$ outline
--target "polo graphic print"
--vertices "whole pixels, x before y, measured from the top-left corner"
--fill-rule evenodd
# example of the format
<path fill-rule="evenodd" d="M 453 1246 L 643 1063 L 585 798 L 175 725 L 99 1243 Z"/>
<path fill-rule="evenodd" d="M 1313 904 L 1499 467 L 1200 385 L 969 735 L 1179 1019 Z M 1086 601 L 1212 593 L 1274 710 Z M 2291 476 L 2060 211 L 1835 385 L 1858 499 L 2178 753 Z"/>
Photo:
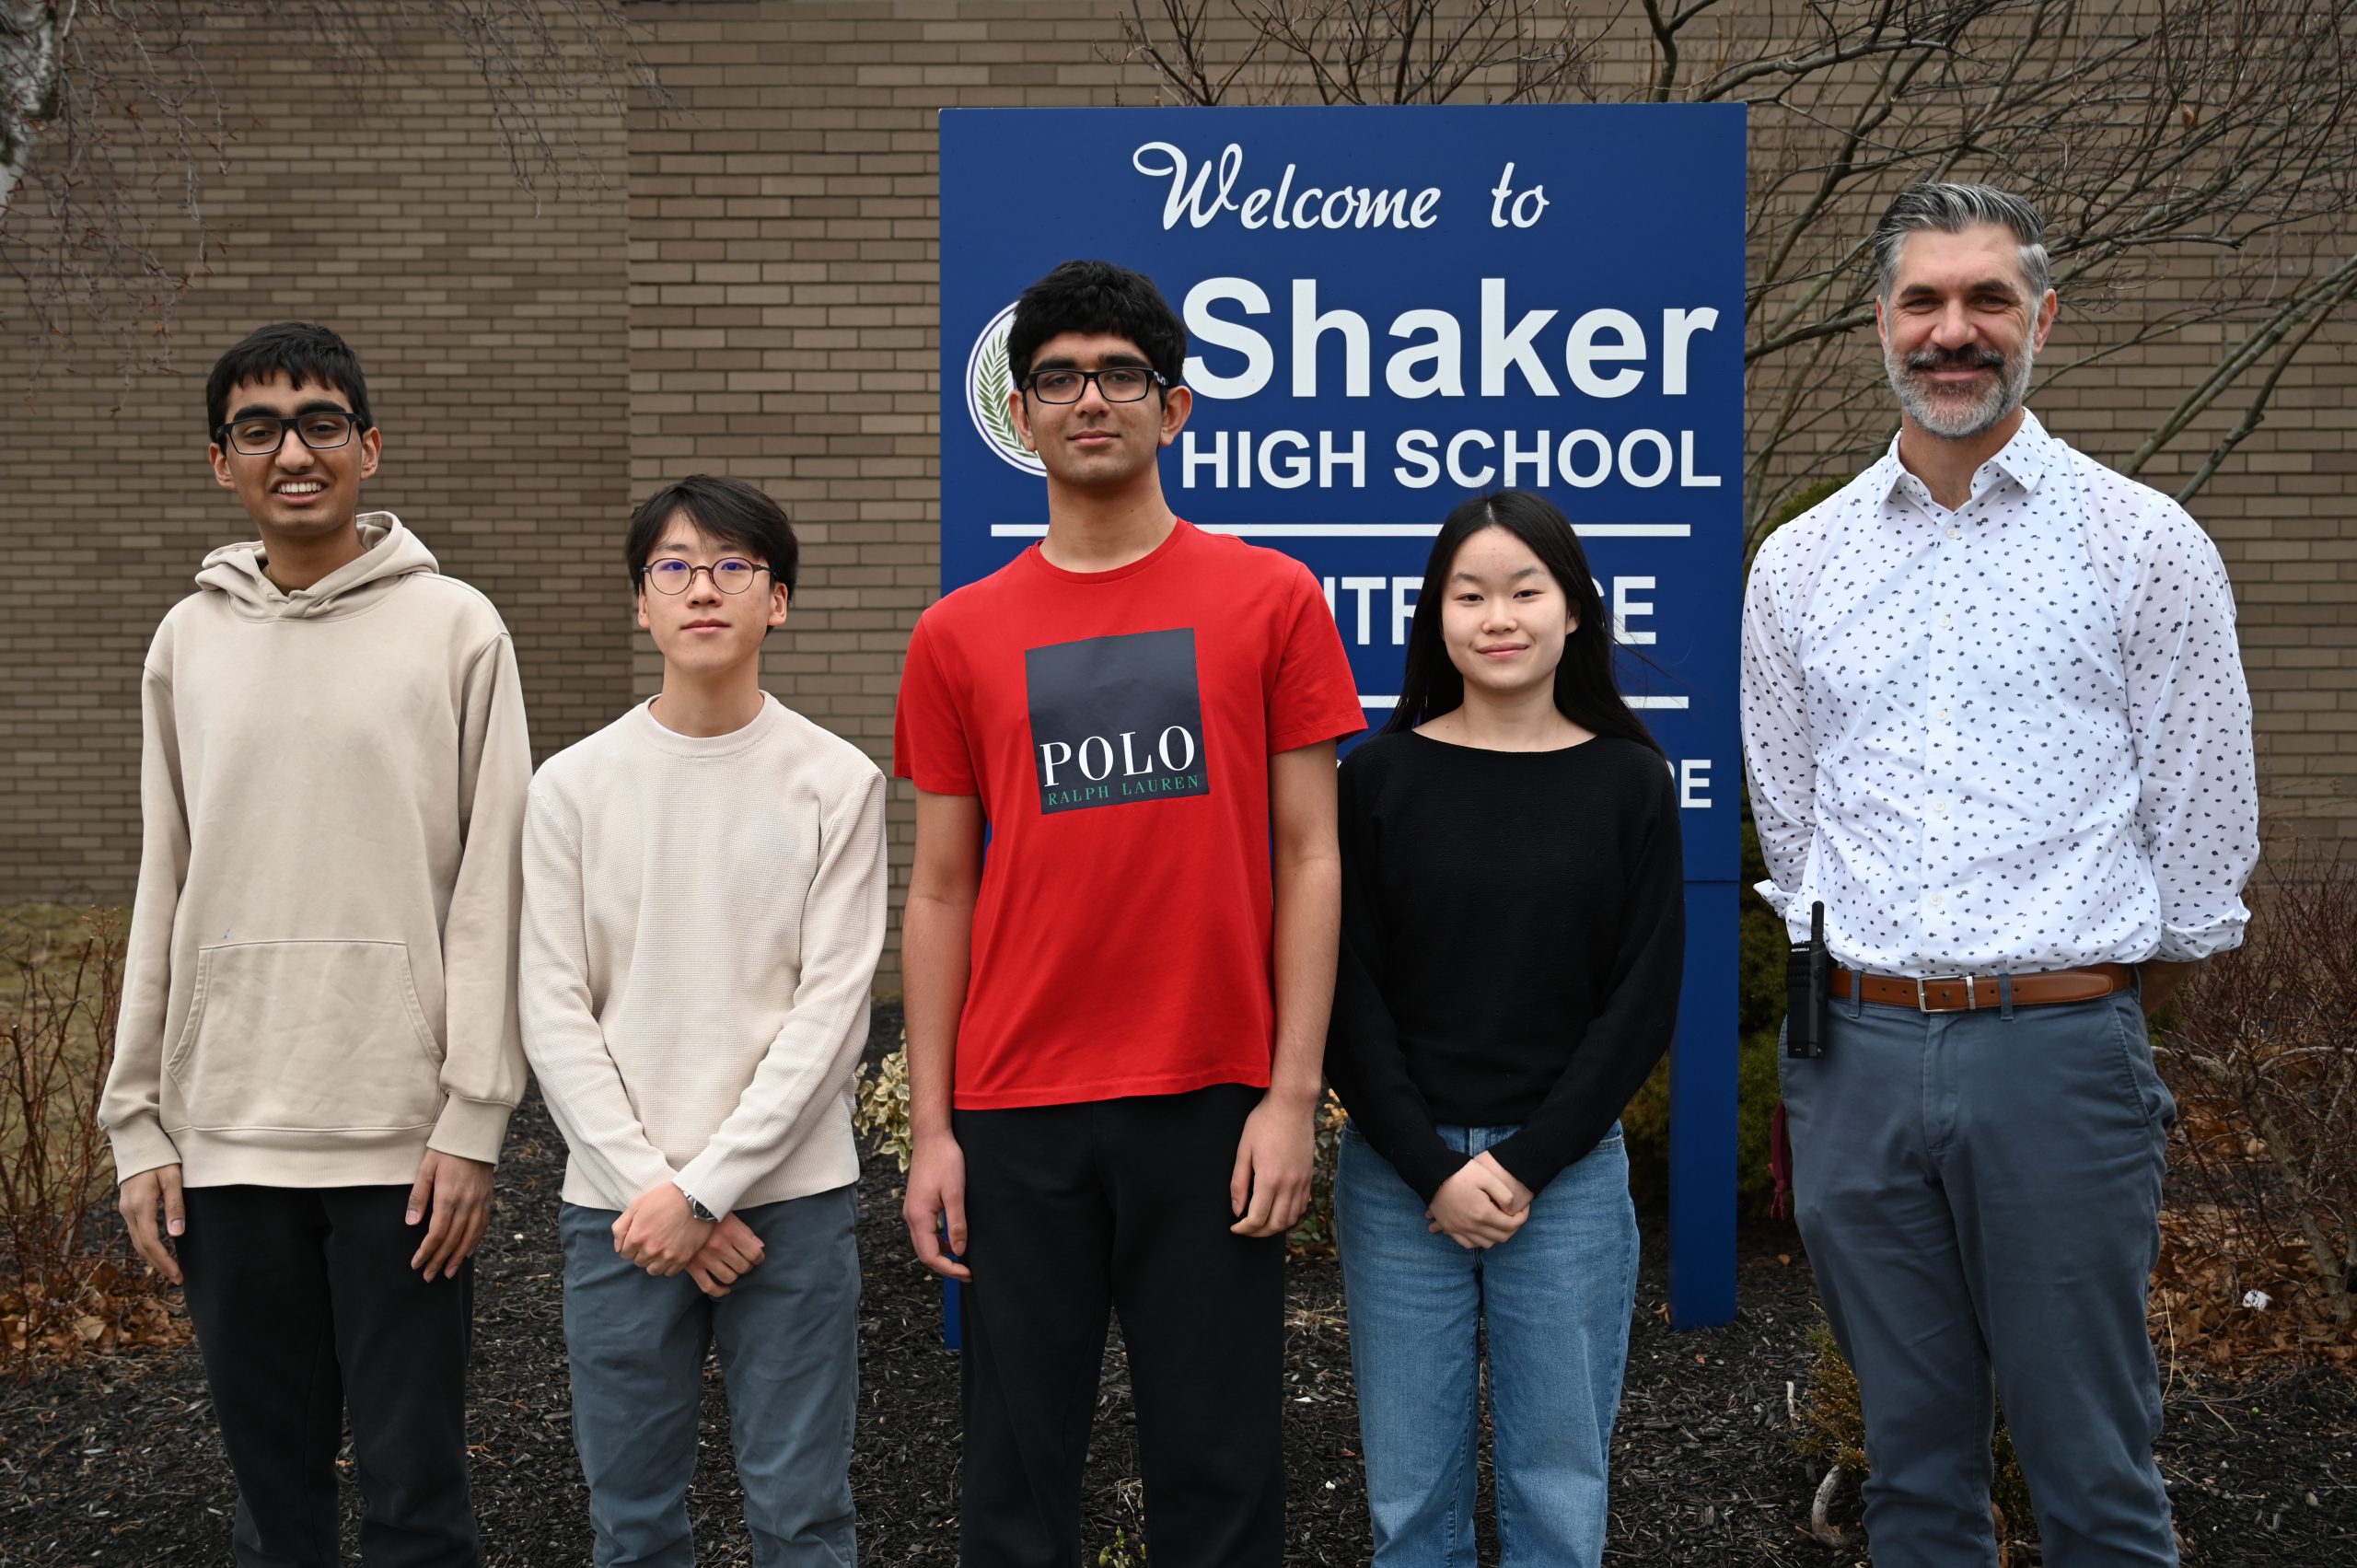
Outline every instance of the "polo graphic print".
<path fill-rule="evenodd" d="M 1028 696 L 1042 813 L 1208 793 L 1193 630 L 1190 628 L 1086 639 L 1029 649 L 1026 656 Z"/>

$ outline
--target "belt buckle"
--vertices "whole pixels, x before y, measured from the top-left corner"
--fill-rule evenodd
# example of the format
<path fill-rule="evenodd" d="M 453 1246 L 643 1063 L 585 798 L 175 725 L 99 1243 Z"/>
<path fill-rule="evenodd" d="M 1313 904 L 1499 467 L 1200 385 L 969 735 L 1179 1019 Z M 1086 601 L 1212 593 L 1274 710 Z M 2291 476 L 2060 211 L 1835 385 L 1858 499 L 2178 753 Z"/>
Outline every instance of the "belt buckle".
<path fill-rule="evenodd" d="M 1977 1010 L 1977 995 L 1976 976 L 1962 972 L 1918 977 L 1915 981 L 1918 1012 L 1926 1015 L 1935 1011 Z M 1928 984 L 1951 981 L 1960 982 L 1966 987 L 1967 1005 L 1962 1009 L 1951 1007 L 1933 1008 L 1929 1003 L 1926 989 Z"/>

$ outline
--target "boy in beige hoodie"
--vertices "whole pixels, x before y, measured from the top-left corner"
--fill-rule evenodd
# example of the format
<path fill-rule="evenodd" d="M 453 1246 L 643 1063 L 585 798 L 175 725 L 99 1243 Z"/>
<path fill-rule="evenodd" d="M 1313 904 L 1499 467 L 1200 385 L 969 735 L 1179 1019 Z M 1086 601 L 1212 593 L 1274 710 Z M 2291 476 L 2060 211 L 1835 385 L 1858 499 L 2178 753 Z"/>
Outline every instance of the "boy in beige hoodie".
<path fill-rule="evenodd" d="M 513 649 L 498 614 L 481 594 L 447 576 L 397 517 L 356 506 L 381 453 L 358 361 L 324 328 L 287 322 L 261 329 L 222 356 L 207 381 L 209 458 L 218 484 L 238 494 L 261 538 L 215 551 L 158 629 L 143 670 L 142 849 L 114 1064 L 102 1102 L 131 1237 L 157 1270 L 183 1283 L 240 1496 L 231 1539 L 240 1568 L 338 1562 L 337 1453 L 347 1407 L 366 1512 L 360 1540 L 366 1563 L 454 1568 L 480 1561 L 465 1469 L 464 1373 L 471 1319 L 471 1255 L 488 1223 L 493 1167 L 525 1076 L 514 996 L 522 815 L 531 766 Z"/>

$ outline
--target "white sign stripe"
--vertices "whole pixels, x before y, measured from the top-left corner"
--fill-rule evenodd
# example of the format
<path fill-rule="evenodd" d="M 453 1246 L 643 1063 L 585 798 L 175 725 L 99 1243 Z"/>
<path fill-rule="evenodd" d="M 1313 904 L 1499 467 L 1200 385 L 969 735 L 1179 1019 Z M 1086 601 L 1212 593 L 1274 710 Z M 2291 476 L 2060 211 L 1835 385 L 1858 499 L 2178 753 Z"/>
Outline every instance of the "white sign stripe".
<path fill-rule="evenodd" d="M 1225 525 L 1198 524 L 1201 531 L 1246 538 L 1351 539 L 1433 538 L 1438 533 L 1440 524 L 1257 524 Z M 1693 530 L 1690 524 L 1577 524 L 1574 530 L 1583 538 L 1689 538 Z M 990 528 L 993 538 L 1042 538 L 1048 531 L 1045 524 L 996 524 Z"/>

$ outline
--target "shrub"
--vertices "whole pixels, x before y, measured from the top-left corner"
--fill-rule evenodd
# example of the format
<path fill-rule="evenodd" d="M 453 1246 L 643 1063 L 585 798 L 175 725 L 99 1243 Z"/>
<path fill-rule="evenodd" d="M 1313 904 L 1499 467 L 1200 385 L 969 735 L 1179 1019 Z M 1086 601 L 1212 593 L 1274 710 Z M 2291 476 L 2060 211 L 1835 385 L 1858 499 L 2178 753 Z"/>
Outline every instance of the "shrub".
<path fill-rule="evenodd" d="M 1147 1562 L 1148 1554 L 1143 1535 L 1133 1541 L 1128 1538 L 1124 1528 L 1117 1526 L 1113 1539 L 1100 1551 L 1096 1560 L 1099 1568 L 1140 1568 Z"/>
<path fill-rule="evenodd" d="M 863 1062 L 854 1077 L 853 1130 L 871 1136 L 878 1152 L 892 1155 L 901 1174 L 907 1173 L 912 1155 L 906 1036 L 904 1028 L 898 1048 L 873 1066 Z"/>
<path fill-rule="evenodd" d="M 1747 789 L 1741 807 L 1738 954 L 1736 1209 L 1740 1218 L 1768 1218 L 1775 1200 L 1770 1160 L 1772 1117 L 1781 1096 L 1778 1057 L 1784 1008 L 1788 936 L 1783 920 L 1750 889 L 1767 877 Z M 1641 1201 L 1666 1203 L 1668 1185 L 1669 1071 L 1666 1061 L 1643 1085 L 1621 1118 L 1631 1167 L 1631 1189 Z M 1849 476 L 1829 476 L 1801 485 L 1774 508 L 1762 529 L 1747 544 L 1747 562 L 1770 534 L 1844 488 Z"/>
<path fill-rule="evenodd" d="M 2274 1352 L 2347 1362 L 2357 1355 L 2357 869 L 2336 854 L 2293 843 L 2270 853 L 2254 887 L 2255 912 L 2242 947 L 2198 969 L 2155 1033 L 2156 1059 L 2180 1105 L 2174 1172 L 2181 1196 L 2164 1225 L 2169 1244 L 2155 1300 L 2177 1342 L 2200 1342 L 2214 1365 L 2240 1353 Z"/>
<path fill-rule="evenodd" d="M 1297 1255 L 1326 1258 L 1336 1256 L 1336 1232 L 1333 1205 L 1333 1191 L 1341 1131 L 1348 1120 L 1347 1110 L 1329 1088 L 1323 1093 L 1316 1120 L 1314 1165 L 1309 1205 L 1288 1235 L 1288 1248 Z"/>
<path fill-rule="evenodd" d="M 26 1372 L 43 1355 L 62 1357 L 174 1338 L 179 1331 L 161 1298 L 162 1283 L 134 1258 L 112 1218 L 111 1151 L 95 1119 L 99 1095 L 111 1060 L 124 936 L 120 912 L 100 911 L 75 917 L 71 930 L 54 919 L 31 919 L 13 911 L 4 936 L 15 982 L 0 1063 L 0 1229 L 6 1233 L 7 1276 L 0 1282 L 0 1362 Z"/>
<path fill-rule="evenodd" d="M 1773 1110 L 1780 1098 L 1778 1063 L 1779 1034 L 1783 1013 L 1787 936 L 1782 920 L 1748 889 L 1767 875 L 1747 804 L 1742 821 L 1742 878 L 1739 911 L 1736 1199 L 1738 1214 L 1749 1218 L 1766 1217 L 1773 1200 L 1773 1181 L 1770 1167 L 1770 1137 Z M 1631 1187 L 1640 1201 L 1657 1204 L 1666 1201 L 1668 1177 L 1669 1116 L 1668 1064 L 1666 1060 L 1646 1081 L 1623 1114 L 1622 1122 L 1631 1163 Z"/>

